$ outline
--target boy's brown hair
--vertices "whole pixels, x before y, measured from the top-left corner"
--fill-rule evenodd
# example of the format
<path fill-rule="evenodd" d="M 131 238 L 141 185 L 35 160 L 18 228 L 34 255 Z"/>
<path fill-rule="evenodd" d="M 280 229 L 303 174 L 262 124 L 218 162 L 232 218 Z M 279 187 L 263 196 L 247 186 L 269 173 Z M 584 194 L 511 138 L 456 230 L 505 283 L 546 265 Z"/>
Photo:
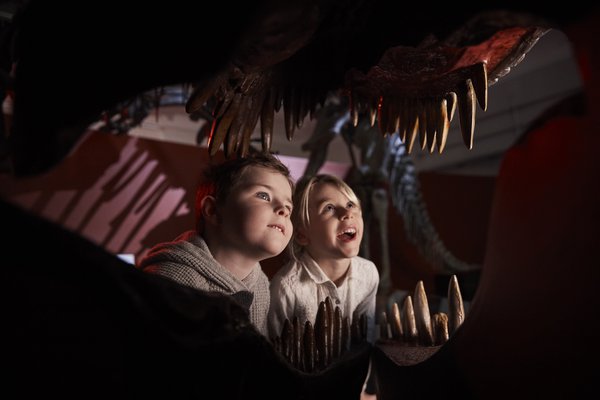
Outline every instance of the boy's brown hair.
<path fill-rule="evenodd" d="M 207 196 L 212 196 L 219 202 L 224 202 L 233 188 L 239 183 L 248 167 L 252 166 L 265 168 L 279 173 L 288 179 L 293 194 L 295 185 L 288 167 L 272 154 L 268 153 L 257 152 L 244 157 L 239 157 L 227 160 L 222 163 L 209 166 L 204 172 L 204 178 L 198 186 L 196 191 L 195 208 L 195 224 L 197 232 L 201 234 L 204 230 L 204 222 L 200 208 L 203 199 Z"/>

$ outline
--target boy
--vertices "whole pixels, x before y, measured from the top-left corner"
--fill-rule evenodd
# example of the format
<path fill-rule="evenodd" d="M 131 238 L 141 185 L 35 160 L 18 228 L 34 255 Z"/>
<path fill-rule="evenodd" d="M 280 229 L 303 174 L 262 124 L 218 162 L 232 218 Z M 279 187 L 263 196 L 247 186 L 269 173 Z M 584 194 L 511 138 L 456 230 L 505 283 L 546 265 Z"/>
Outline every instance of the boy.
<path fill-rule="evenodd" d="M 237 158 L 212 167 L 207 172 L 205 182 L 198 187 L 195 206 L 196 230 L 183 233 L 172 242 L 157 244 L 139 264 L 139 268 L 147 272 L 159 274 L 196 289 L 232 295 L 237 301 L 248 308 L 250 321 L 265 336 L 267 331 L 267 315 L 270 303 L 268 278 L 261 269 L 259 262 L 279 254 L 284 250 L 291 238 L 293 229 L 290 219 L 292 204 L 293 182 L 288 168 L 272 155 L 261 153 L 243 158 Z"/>

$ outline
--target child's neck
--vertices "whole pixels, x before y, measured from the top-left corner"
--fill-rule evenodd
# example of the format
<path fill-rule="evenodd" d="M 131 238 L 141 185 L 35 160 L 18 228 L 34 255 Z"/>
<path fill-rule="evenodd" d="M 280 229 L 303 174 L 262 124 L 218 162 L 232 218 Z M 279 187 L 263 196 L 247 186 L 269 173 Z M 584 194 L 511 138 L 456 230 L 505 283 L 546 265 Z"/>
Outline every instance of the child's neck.
<path fill-rule="evenodd" d="M 207 245 L 209 248 L 214 259 L 224 268 L 240 280 L 242 280 L 248 276 L 256 265 L 258 261 L 232 249 L 218 244 L 218 241 L 207 241 Z"/>
<path fill-rule="evenodd" d="M 336 286 L 340 286 L 344 280 L 347 274 L 350 264 L 351 259 L 345 258 L 341 259 L 325 259 L 315 260 L 319 266 L 322 270 L 327 276 Z"/>

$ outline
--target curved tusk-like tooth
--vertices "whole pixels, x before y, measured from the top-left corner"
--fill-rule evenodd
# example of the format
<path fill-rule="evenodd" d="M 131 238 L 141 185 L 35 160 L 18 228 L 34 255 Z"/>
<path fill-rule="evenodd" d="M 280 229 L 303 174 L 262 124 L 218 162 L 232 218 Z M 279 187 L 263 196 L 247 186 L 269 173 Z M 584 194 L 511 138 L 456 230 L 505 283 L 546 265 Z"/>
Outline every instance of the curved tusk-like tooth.
<path fill-rule="evenodd" d="M 294 316 L 292 326 L 292 342 L 291 361 L 293 366 L 298 367 L 301 361 L 300 357 L 301 349 L 300 351 L 301 335 L 301 328 L 299 320 L 297 316 Z"/>
<path fill-rule="evenodd" d="M 441 312 L 439 313 L 435 313 L 432 317 L 432 324 L 434 335 L 434 345 L 441 345 L 445 343 L 449 339 L 448 324 L 448 318 L 447 314 Z"/>
<path fill-rule="evenodd" d="M 398 119 L 397 126 L 398 134 L 402 142 L 406 144 L 406 140 L 408 132 L 408 127 L 409 123 L 408 116 L 410 112 L 408 108 L 409 108 L 408 101 L 403 101 L 402 103 L 398 103 L 398 107 L 397 111 L 398 115 L 397 121 Z"/>
<path fill-rule="evenodd" d="M 471 79 L 477 99 L 481 109 L 486 112 L 487 108 L 488 88 L 487 70 L 486 62 L 482 62 L 475 65 L 473 72 L 471 75 Z"/>
<path fill-rule="evenodd" d="M 236 151 L 238 149 L 240 133 L 240 129 L 242 129 L 243 119 L 239 113 L 238 115 L 232 123 L 224 140 L 224 155 L 227 159 L 231 157 Z"/>
<path fill-rule="evenodd" d="M 368 322 L 367 315 L 364 313 L 360 315 L 359 320 L 359 324 L 361 336 L 361 338 L 363 341 L 367 339 L 368 331 Z"/>
<path fill-rule="evenodd" d="M 214 156 L 223 142 L 235 117 L 237 116 L 241 100 L 241 94 L 237 93 L 234 97 L 229 106 L 221 118 L 214 118 L 208 142 L 209 155 Z"/>
<path fill-rule="evenodd" d="M 300 93 L 296 101 L 297 106 L 296 109 L 296 120 L 295 120 L 297 128 L 299 129 L 302 127 L 304 119 L 308 111 L 307 102 L 307 95 L 308 97 L 307 90 L 306 86 Z"/>
<path fill-rule="evenodd" d="M 242 156 L 240 157 L 244 157 L 249 153 L 249 149 L 252 135 L 256 126 L 261 113 L 261 109 L 260 105 L 262 104 L 263 98 L 261 98 L 256 101 L 250 103 L 250 108 L 247 115 L 248 115 L 244 124 L 243 134 L 242 138 L 241 151 L 238 147 L 238 153 Z"/>
<path fill-rule="evenodd" d="M 415 124 L 413 128 L 410 132 L 410 135 L 408 141 L 408 153 L 410 154 L 412 151 L 412 149 L 416 139 L 420 124 L 419 122 L 419 118 L 416 113 L 412 114 L 414 115 L 414 120 Z"/>
<path fill-rule="evenodd" d="M 384 100 L 383 97 L 379 104 L 377 114 L 377 120 L 379 129 L 381 134 L 385 136 L 388 132 L 388 119 L 390 111 L 389 101 L 389 97 Z"/>
<path fill-rule="evenodd" d="M 294 102 L 295 98 L 293 86 L 286 91 L 285 96 L 283 101 L 284 117 L 284 122 L 287 140 L 292 141 L 295 127 L 294 120 Z"/>
<path fill-rule="evenodd" d="M 437 119 L 438 124 L 436 134 L 436 138 L 438 150 L 439 154 L 442 154 L 446 144 L 449 128 L 450 123 L 447 117 L 447 99 L 442 99 L 439 103 L 438 107 L 439 111 L 438 120 Z"/>
<path fill-rule="evenodd" d="M 313 327 L 310 321 L 307 320 L 305 324 L 303 338 L 303 346 L 304 370 L 307 372 L 312 372 L 315 367 L 315 349 L 316 351 L 315 343 L 315 339 Z"/>
<path fill-rule="evenodd" d="M 408 152 L 411 153 L 418 132 L 419 126 L 418 108 L 417 101 L 412 99 L 406 103 L 408 123 L 406 133 L 406 138 L 408 141 Z"/>
<path fill-rule="evenodd" d="M 369 104 L 369 110 L 368 108 L 369 114 L 369 119 L 370 127 L 373 127 L 375 124 L 378 111 L 378 105 L 374 106 L 371 104 Z"/>
<path fill-rule="evenodd" d="M 439 116 L 439 112 L 436 108 L 435 102 L 434 98 L 427 101 L 426 112 L 427 118 L 426 122 L 427 132 L 427 143 L 429 147 L 429 152 L 433 153 L 436 143 L 437 125 L 437 120 Z"/>
<path fill-rule="evenodd" d="M 326 313 L 326 309 L 325 302 L 321 301 L 319 305 L 316 318 L 315 327 L 315 335 L 317 352 L 318 356 L 317 363 L 319 368 L 324 368 L 328 363 L 327 356 L 328 352 L 327 345 L 328 341 L 327 337 L 329 328 L 328 327 L 328 319 Z"/>
<path fill-rule="evenodd" d="M 333 327 L 332 350 L 332 357 L 336 358 L 340 356 L 342 352 L 342 328 L 343 330 L 342 313 L 340 307 L 336 306 L 335 308 L 333 322 Z"/>
<path fill-rule="evenodd" d="M 403 305 L 403 311 L 402 313 L 404 317 L 402 321 L 404 325 L 403 328 L 405 341 L 411 344 L 417 344 L 418 334 L 416 324 L 415 315 L 411 297 L 409 294 L 405 299 Z"/>
<path fill-rule="evenodd" d="M 349 349 L 350 330 L 351 330 L 349 318 L 348 317 L 344 317 L 343 319 L 342 326 L 341 349 L 342 353 L 343 353 Z"/>
<path fill-rule="evenodd" d="M 350 328 L 351 338 L 351 345 L 355 345 L 356 344 L 361 343 L 361 336 L 359 322 L 358 318 L 354 318 L 352 321 Z"/>
<path fill-rule="evenodd" d="M 468 149 L 471 150 L 473 146 L 473 138 L 474 132 L 476 111 L 475 108 L 475 96 L 473 86 L 471 80 L 467 79 L 463 84 L 459 85 L 457 92 L 458 103 L 460 122 L 461 130 L 463 141 Z"/>
<path fill-rule="evenodd" d="M 328 330 L 327 337 L 327 347 L 328 351 L 327 355 L 328 365 L 332 359 L 332 355 L 333 347 L 332 347 L 334 327 L 334 312 L 333 303 L 330 297 L 328 295 L 325 300 L 325 306 L 328 325 L 327 323 Z"/>
<path fill-rule="evenodd" d="M 403 109 L 402 100 L 395 97 L 390 104 L 389 112 L 388 133 L 393 134 L 397 132 L 401 123 L 401 113 Z"/>
<path fill-rule="evenodd" d="M 457 102 L 457 96 L 455 92 L 448 92 L 450 93 L 446 94 L 445 98 L 447 102 L 447 111 L 448 121 L 451 122 L 454 116 L 456 108 Z"/>
<path fill-rule="evenodd" d="M 282 354 L 288 361 L 291 360 L 292 343 L 292 327 L 290 321 L 286 318 L 283 325 L 281 336 L 281 342 Z"/>
<path fill-rule="evenodd" d="M 203 82 L 204 84 L 195 88 L 193 92 L 188 99 L 185 105 L 185 111 L 190 114 L 194 113 L 201 109 L 206 101 L 216 92 L 221 81 L 220 76 L 215 79 L 209 81 Z"/>
<path fill-rule="evenodd" d="M 417 100 L 418 115 L 419 125 L 418 123 L 419 133 L 419 137 L 421 150 L 425 149 L 427 145 L 427 122 L 426 105 L 425 100 Z"/>
<path fill-rule="evenodd" d="M 420 343 L 426 346 L 430 346 L 433 345 L 433 334 L 431 324 L 431 318 L 426 294 L 424 288 L 423 281 L 418 281 L 415 289 L 414 296 L 415 300 L 414 302 L 415 316 Z"/>
<path fill-rule="evenodd" d="M 261 112 L 261 134 L 262 146 L 263 152 L 270 152 L 271 145 L 272 141 L 273 125 L 274 121 L 274 115 L 275 89 L 272 88 L 266 95 Z"/>
<path fill-rule="evenodd" d="M 380 329 L 380 339 L 388 339 L 392 336 L 388 336 L 388 329 L 389 325 L 386 312 L 384 310 L 380 315 L 379 325 Z"/>
<path fill-rule="evenodd" d="M 402 340 L 403 336 L 402 324 L 400 312 L 398 305 L 395 301 L 392 306 L 391 320 L 390 325 L 391 323 L 392 338 L 396 340 Z"/>
<path fill-rule="evenodd" d="M 355 95 L 351 92 L 349 100 L 350 111 L 351 115 L 351 120 L 354 127 L 358 127 L 359 118 L 358 105 L 358 101 L 355 97 Z"/>
<path fill-rule="evenodd" d="M 464 320 L 464 307 L 462 298 L 458 282 L 456 275 L 452 275 L 451 279 L 449 283 L 448 291 L 449 313 L 449 331 L 452 335 L 456 330 L 462 323 Z"/>

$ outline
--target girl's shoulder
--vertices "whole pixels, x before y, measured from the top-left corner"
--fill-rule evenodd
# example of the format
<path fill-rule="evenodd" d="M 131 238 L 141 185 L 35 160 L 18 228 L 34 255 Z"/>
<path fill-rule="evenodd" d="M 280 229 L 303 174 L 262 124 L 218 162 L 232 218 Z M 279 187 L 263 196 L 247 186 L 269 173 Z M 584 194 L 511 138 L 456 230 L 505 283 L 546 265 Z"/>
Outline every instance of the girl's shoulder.
<path fill-rule="evenodd" d="M 372 261 L 359 256 L 355 256 L 352 260 L 353 263 L 360 272 L 361 275 L 367 275 L 378 279 L 379 275 L 379 272 L 376 266 Z"/>

